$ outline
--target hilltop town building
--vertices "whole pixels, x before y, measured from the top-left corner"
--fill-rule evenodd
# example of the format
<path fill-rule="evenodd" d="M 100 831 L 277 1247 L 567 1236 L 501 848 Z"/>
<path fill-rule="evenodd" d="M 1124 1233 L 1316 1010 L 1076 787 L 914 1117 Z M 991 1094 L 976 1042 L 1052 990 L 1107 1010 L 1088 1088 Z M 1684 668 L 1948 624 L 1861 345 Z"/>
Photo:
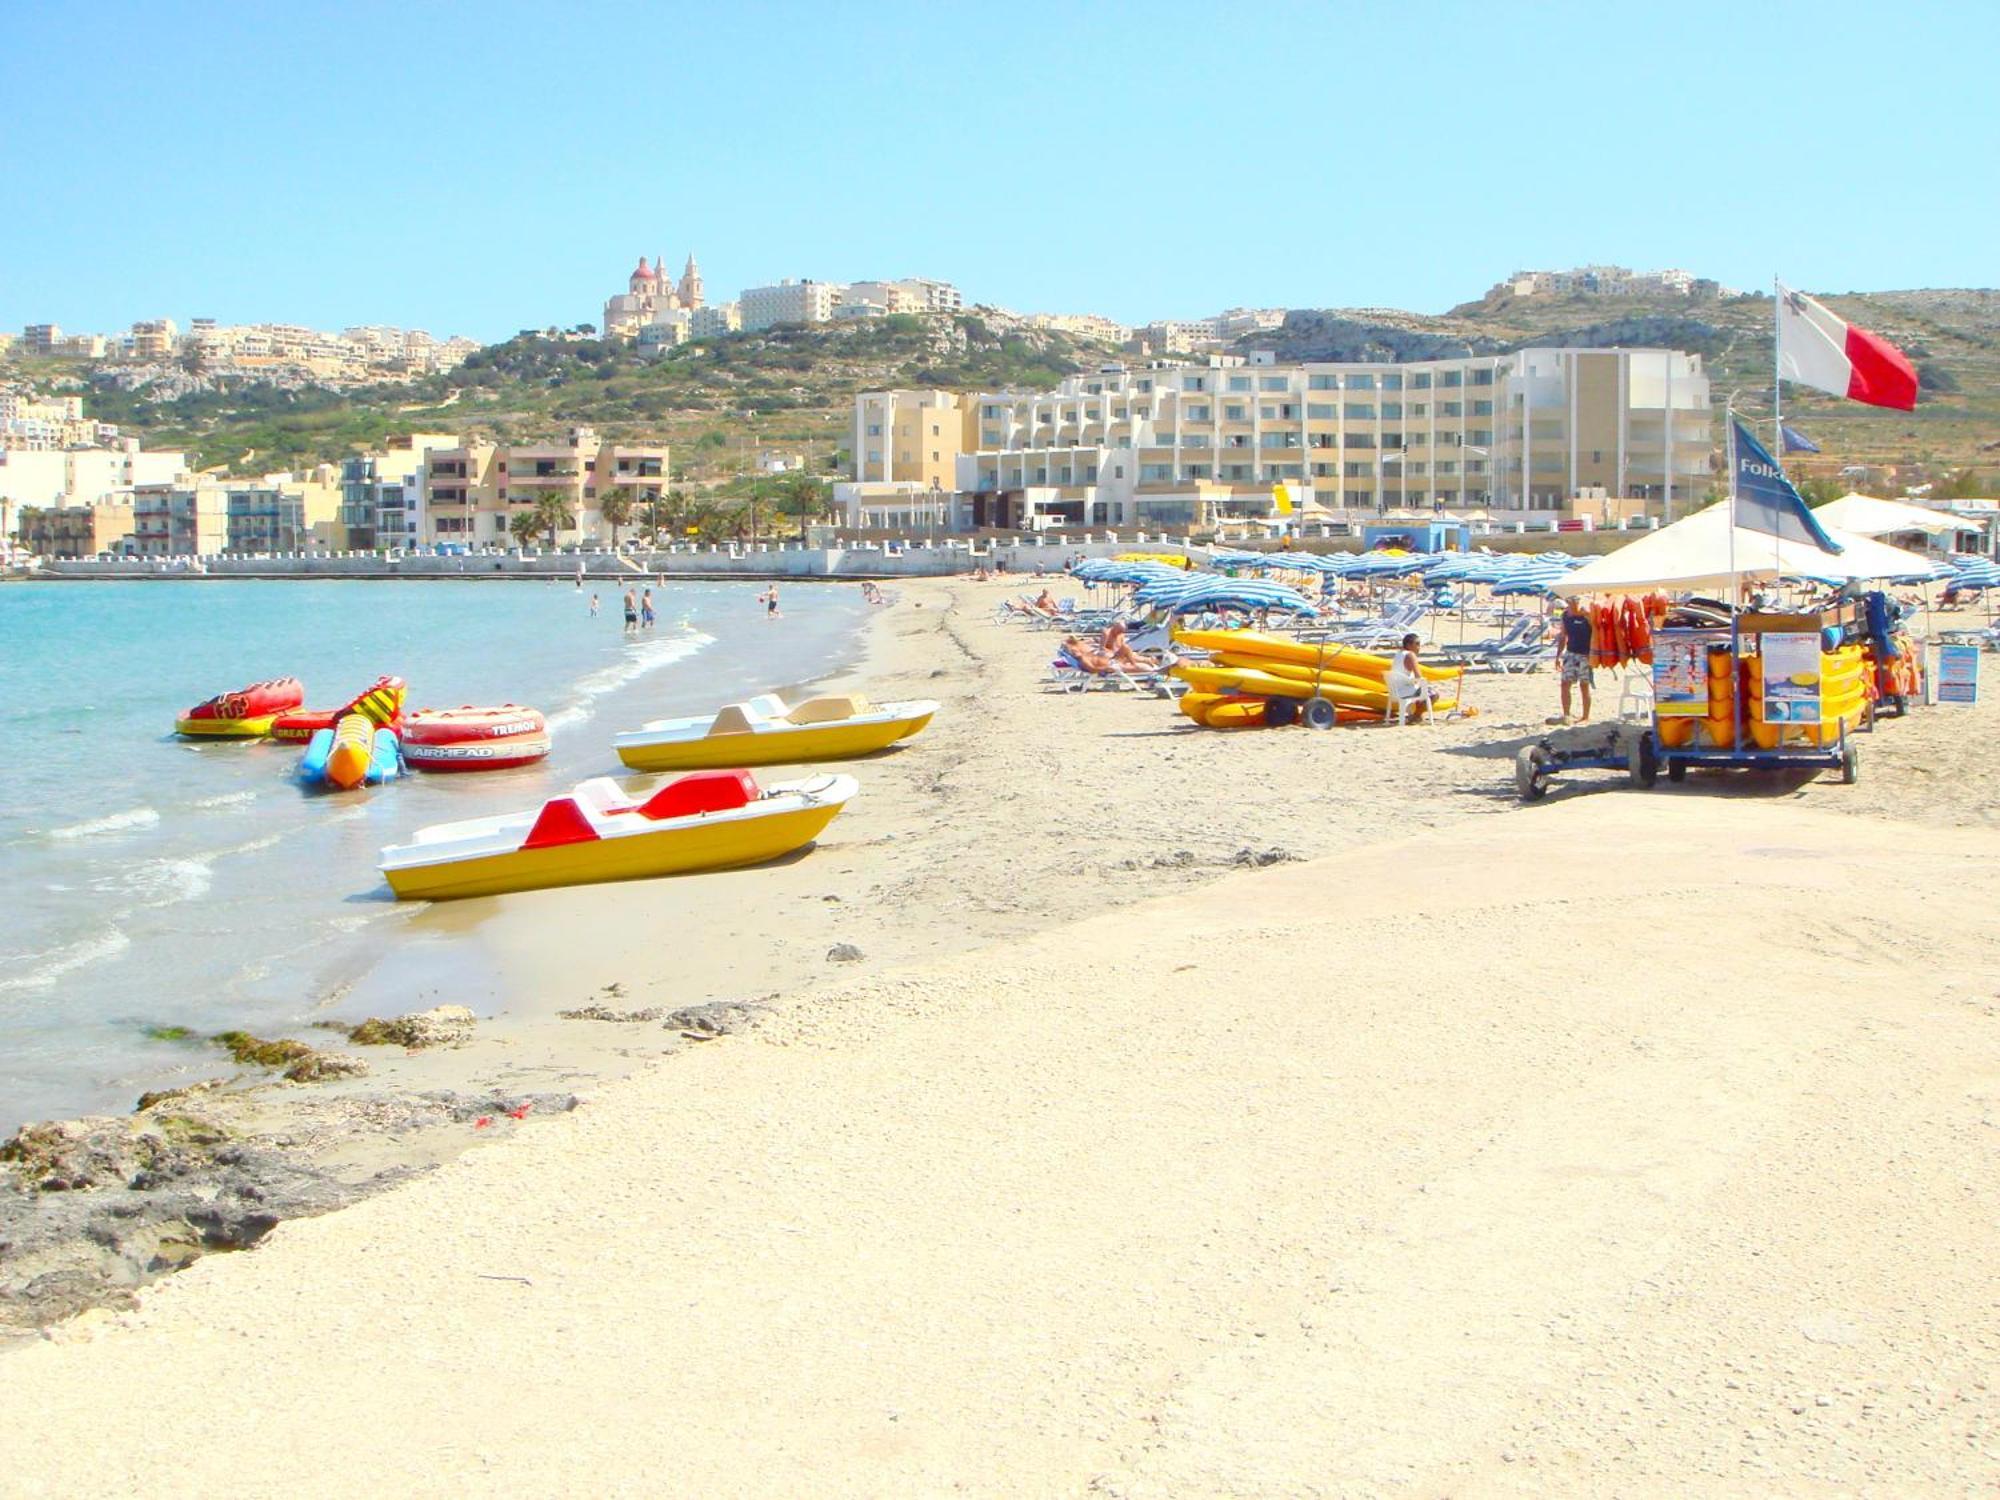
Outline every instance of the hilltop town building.
<path fill-rule="evenodd" d="M 1561 271 L 1523 270 L 1496 284 L 1487 295 L 1511 294 L 1517 296 L 1566 295 L 1581 293 L 1623 296 L 1660 295 L 1695 296 L 1734 295 L 1731 290 L 1685 270 L 1636 271 L 1616 265 L 1592 265 Z"/>
<path fill-rule="evenodd" d="M 1065 379 L 1055 391 L 968 394 L 968 435 L 956 465 L 953 525 L 962 528 L 1031 528 L 1055 524 L 1177 529 L 1272 514 L 1272 487 L 1282 481 L 1306 507 L 1349 510 L 1438 509 L 1557 510 L 1587 488 L 1656 503 L 1694 498 L 1707 477 L 1710 457 L 1709 388 L 1699 357 L 1675 351 L 1542 348 L 1505 355 L 1416 362 L 1111 366 Z M 855 446 L 858 470 L 883 406 L 857 400 Z M 876 525 L 865 494 L 850 493 L 849 524 Z"/>
<path fill-rule="evenodd" d="M 908 278 L 900 280 L 845 283 L 785 280 L 779 284 L 745 289 L 741 296 L 741 327 L 748 332 L 788 324 L 809 325 L 901 314 L 955 313 L 963 309 L 963 295 L 953 283 L 926 278 Z"/>

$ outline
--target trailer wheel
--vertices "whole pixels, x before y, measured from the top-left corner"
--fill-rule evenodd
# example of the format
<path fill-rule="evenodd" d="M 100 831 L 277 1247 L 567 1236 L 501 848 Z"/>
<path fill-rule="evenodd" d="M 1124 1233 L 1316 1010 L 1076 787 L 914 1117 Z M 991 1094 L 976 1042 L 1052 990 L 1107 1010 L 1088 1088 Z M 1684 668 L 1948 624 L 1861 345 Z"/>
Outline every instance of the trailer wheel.
<path fill-rule="evenodd" d="M 1286 727 L 1298 721 L 1298 704 L 1292 699 L 1281 697 L 1271 697 L 1266 700 L 1263 715 L 1264 723 L 1270 727 Z"/>
<path fill-rule="evenodd" d="M 1669 781 L 1676 784 L 1684 782 L 1686 778 L 1688 768 L 1685 761 L 1677 757 L 1668 757 L 1666 761 L 1666 770 Z"/>
<path fill-rule="evenodd" d="M 1641 731 L 1628 751 L 1628 774 L 1632 783 L 1641 788 L 1650 788 L 1655 784 L 1659 770 L 1659 760 L 1656 743 L 1650 731 Z"/>
<path fill-rule="evenodd" d="M 1330 729 L 1337 723 L 1337 712 L 1334 704 L 1327 699 L 1315 697 L 1304 701 L 1302 717 L 1305 726 L 1314 729 Z"/>
<path fill-rule="evenodd" d="M 1535 802 L 1546 796 L 1548 790 L 1549 768 L 1552 758 L 1549 751 L 1543 746 L 1535 745 L 1522 748 L 1516 755 L 1515 776 L 1518 794 L 1524 802 Z"/>
<path fill-rule="evenodd" d="M 1853 785 L 1858 781 L 1860 753 L 1859 746 L 1850 744 L 1843 749 L 1841 760 L 1841 775 L 1843 784 Z"/>

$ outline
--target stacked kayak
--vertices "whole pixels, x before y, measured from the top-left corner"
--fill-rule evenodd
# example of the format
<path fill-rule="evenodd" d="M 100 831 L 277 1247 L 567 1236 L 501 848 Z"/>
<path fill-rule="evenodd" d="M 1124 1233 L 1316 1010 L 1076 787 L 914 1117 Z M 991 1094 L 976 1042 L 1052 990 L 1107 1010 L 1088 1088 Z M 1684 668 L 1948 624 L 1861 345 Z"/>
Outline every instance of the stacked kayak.
<path fill-rule="evenodd" d="M 1292 723 L 1303 714 L 1307 722 L 1325 725 L 1381 720 L 1390 708 L 1388 679 L 1393 663 L 1390 657 L 1345 646 L 1306 642 L 1257 632 L 1195 629 L 1175 633 L 1178 643 L 1209 652 L 1208 660 L 1179 662 L 1169 671 L 1189 684 L 1190 691 L 1179 700 L 1180 712 L 1206 727 L 1227 728 Z M 1463 678 L 1462 667 L 1421 667 L 1422 676 L 1433 685 L 1433 707 L 1440 711 L 1456 707 Z M 1327 708 L 1311 708 L 1314 701 L 1326 703 Z"/>
<path fill-rule="evenodd" d="M 747 770 L 706 770 L 673 780 L 639 803 L 631 801 L 611 778 L 591 778 L 533 811 L 425 827 L 407 844 L 384 848 L 380 867 L 397 898 L 450 899 L 542 888 L 717 870 L 762 863 L 797 850 L 817 837 L 858 790 L 853 778 L 837 774 L 761 788 Z"/>
<path fill-rule="evenodd" d="M 328 710 L 296 708 L 277 717 L 270 728 L 270 737 L 281 741 L 305 743 L 318 731 L 332 729 L 344 716 L 359 713 L 380 728 L 399 729 L 404 711 L 406 685 L 400 677 L 384 675 L 340 708 Z"/>
<path fill-rule="evenodd" d="M 306 784 L 348 790 L 395 779 L 403 772 L 397 732 L 378 726 L 364 714 L 356 713 L 345 715 L 334 727 L 314 732 L 298 768 L 299 779 Z"/>
<path fill-rule="evenodd" d="M 822 696 L 788 707 L 773 694 L 720 708 L 716 714 L 647 723 L 642 729 L 617 735 L 613 744 L 623 764 L 641 772 L 798 763 L 844 758 L 875 752 L 923 731 L 939 706 L 928 699 L 873 705 L 860 696 Z"/>
<path fill-rule="evenodd" d="M 260 738 L 268 734 L 277 716 L 303 703 L 303 686 L 292 676 L 257 683 L 232 693 L 223 693 L 192 708 L 176 720 L 176 732 L 185 737 Z"/>
<path fill-rule="evenodd" d="M 406 716 L 401 737 L 404 760 L 411 768 L 435 772 L 461 772 L 508 769 L 528 765 L 543 759 L 551 752 L 546 720 L 538 710 L 509 703 L 501 706 L 418 710 Z"/>

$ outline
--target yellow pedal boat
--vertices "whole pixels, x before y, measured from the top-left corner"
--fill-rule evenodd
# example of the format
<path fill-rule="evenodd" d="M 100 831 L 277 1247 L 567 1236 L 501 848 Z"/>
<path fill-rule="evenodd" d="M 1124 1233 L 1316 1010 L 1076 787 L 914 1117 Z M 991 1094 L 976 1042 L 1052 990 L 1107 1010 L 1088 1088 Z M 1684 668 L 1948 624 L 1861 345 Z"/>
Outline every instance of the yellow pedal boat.
<path fill-rule="evenodd" d="M 410 843 L 384 848 L 380 868 L 397 898 L 438 900 L 733 868 L 766 862 L 806 846 L 821 833 L 858 789 L 853 777 L 830 775 L 760 788 L 746 770 L 706 771 L 676 779 L 634 804 L 610 778 L 592 778 L 530 812 L 430 826 L 418 831 Z"/>
<path fill-rule="evenodd" d="M 791 764 L 847 758 L 878 751 L 924 730 L 937 710 L 935 701 L 918 700 L 872 705 L 860 696 L 829 696 L 809 699 L 789 708 L 775 695 L 766 695 L 726 706 L 714 715 L 656 721 L 613 738 L 618 756 L 626 766 L 643 771 Z"/>

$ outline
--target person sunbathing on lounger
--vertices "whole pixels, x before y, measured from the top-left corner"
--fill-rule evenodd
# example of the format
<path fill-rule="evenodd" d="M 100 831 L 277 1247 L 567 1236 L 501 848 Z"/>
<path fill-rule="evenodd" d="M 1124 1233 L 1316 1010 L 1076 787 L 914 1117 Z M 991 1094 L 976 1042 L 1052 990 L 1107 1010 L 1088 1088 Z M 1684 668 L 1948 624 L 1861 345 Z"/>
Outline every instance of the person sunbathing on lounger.
<path fill-rule="evenodd" d="M 1123 656 L 1110 655 L 1100 647 L 1073 635 L 1065 638 L 1062 648 L 1087 671 L 1102 675 L 1137 672 L 1151 674 L 1163 670 L 1162 664 L 1127 650 Z"/>
<path fill-rule="evenodd" d="M 1121 621 L 1114 621 L 1100 636 L 1100 646 L 1105 654 L 1122 668 L 1129 671 L 1156 672 L 1163 670 L 1167 663 L 1161 660 L 1136 651 L 1129 643 L 1127 626 Z"/>

